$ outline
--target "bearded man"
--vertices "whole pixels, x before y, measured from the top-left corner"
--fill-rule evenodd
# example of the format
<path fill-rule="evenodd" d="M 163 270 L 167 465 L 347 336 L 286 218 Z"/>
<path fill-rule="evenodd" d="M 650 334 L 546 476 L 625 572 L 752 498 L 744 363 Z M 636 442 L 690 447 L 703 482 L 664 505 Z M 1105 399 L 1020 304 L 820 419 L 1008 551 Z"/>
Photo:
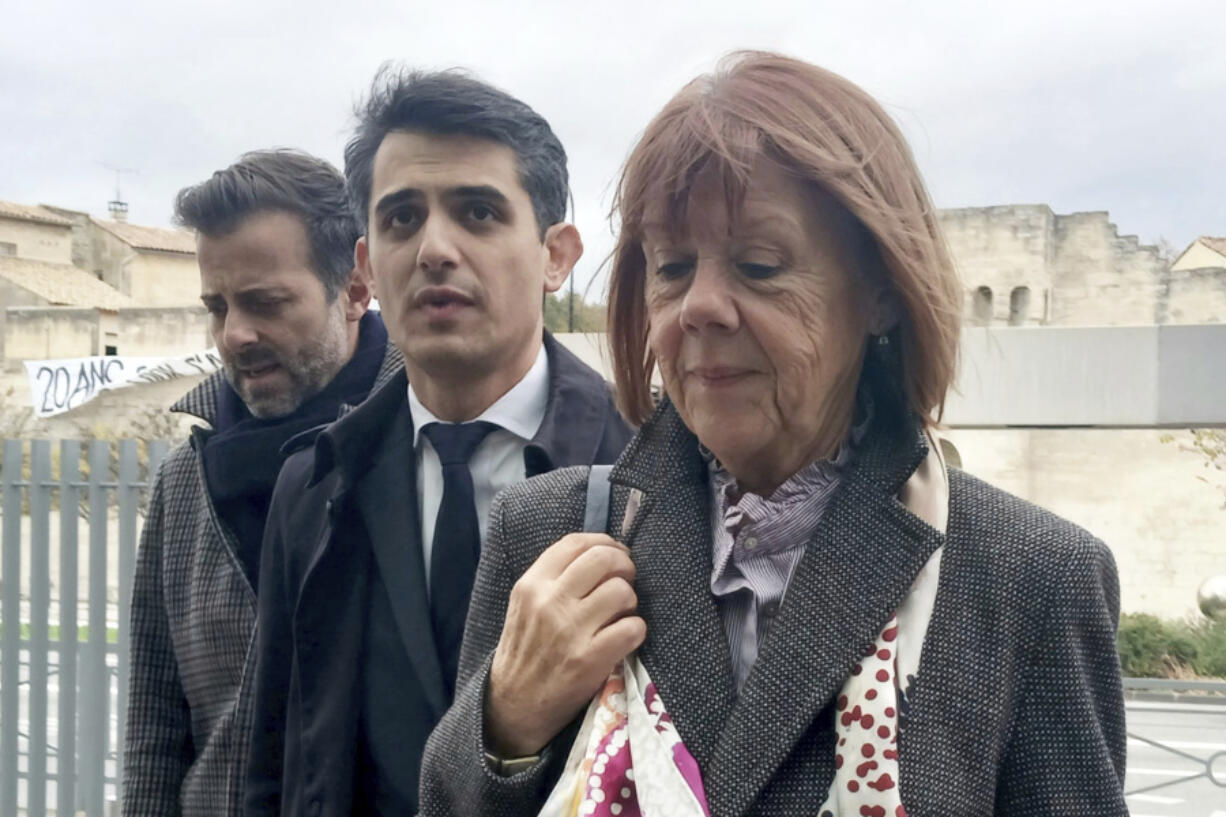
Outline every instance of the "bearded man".
<path fill-rule="evenodd" d="M 202 301 L 209 314 L 210 332 L 225 368 L 204 381 L 172 407 L 205 420 L 163 463 L 156 477 L 138 558 L 131 609 L 131 678 L 124 762 L 123 815 L 230 815 L 240 813 L 252 717 L 258 572 L 265 519 L 286 443 L 293 436 L 336 419 L 344 406 L 357 404 L 404 365 L 377 312 L 367 312 L 372 295 L 369 274 L 354 265 L 354 245 L 362 231 L 350 207 L 343 177 L 328 163 L 294 150 L 252 152 L 202 183 L 182 190 L 176 200 L 176 220 L 196 231 Z"/>

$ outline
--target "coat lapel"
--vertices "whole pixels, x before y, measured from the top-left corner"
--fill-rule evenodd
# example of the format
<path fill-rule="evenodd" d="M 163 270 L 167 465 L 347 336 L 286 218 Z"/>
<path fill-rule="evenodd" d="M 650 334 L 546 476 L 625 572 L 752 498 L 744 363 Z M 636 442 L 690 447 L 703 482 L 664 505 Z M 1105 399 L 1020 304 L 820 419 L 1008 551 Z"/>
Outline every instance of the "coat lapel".
<path fill-rule="evenodd" d="M 735 697 L 728 644 L 709 585 L 712 562 L 709 501 L 705 467 L 694 439 L 673 412 L 665 412 L 646 434 L 635 438 L 609 478 L 614 484 L 643 491 L 643 498 L 625 537 L 637 569 L 635 586 L 641 615 L 649 622 L 647 638 L 638 653 L 675 723 L 684 743 L 701 767 L 709 761 Z M 615 491 L 613 518 L 622 518 L 628 491 Z"/>
<path fill-rule="evenodd" d="M 599 451 L 608 424 L 616 415 L 611 406 L 608 387 L 601 377 L 546 332 L 543 341 L 548 361 L 549 373 L 548 401 L 545 414 L 535 436 L 524 449 L 526 476 L 531 477 L 558 468 L 574 465 L 584 465 L 599 461 Z"/>
<path fill-rule="evenodd" d="M 927 452 L 920 435 L 909 430 L 900 435 L 872 434 L 825 514 L 790 582 L 778 616 L 763 643 L 756 662 L 731 713 L 705 774 L 713 813 L 744 814 L 819 714 L 834 700 L 866 647 L 870 646 L 907 593 L 916 575 L 944 537 L 905 509 L 894 496 Z"/>
<path fill-rule="evenodd" d="M 448 705 L 431 624 L 417 510 L 412 425 L 406 401 L 390 437 L 385 443 L 372 466 L 354 487 L 351 500 L 357 504 L 376 560 L 380 576 L 389 594 L 392 611 L 406 650 L 436 716 L 441 717 Z"/>

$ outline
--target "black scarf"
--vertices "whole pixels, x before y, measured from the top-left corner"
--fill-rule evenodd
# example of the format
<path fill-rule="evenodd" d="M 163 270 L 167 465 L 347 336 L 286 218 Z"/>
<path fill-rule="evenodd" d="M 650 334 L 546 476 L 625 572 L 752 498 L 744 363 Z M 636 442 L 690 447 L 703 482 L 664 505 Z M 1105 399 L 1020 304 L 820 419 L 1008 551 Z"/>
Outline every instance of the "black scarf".
<path fill-rule="evenodd" d="M 322 391 L 305 402 L 292 414 L 279 418 L 263 419 L 255 418 L 228 382 L 221 392 L 214 432 L 208 437 L 203 450 L 204 467 L 208 490 L 220 517 L 237 538 L 239 559 L 253 588 L 257 587 L 260 549 L 268 507 L 278 473 L 285 458 L 281 451 L 285 443 L 296 434 L 335 420 L 342 404 L 355 405 L 364 399 L 373 385 L 383 362 L 388 336 L 380 316 L 374 312 L 367 312 L 360 321 L 358 345 L 352 358 Z"/>

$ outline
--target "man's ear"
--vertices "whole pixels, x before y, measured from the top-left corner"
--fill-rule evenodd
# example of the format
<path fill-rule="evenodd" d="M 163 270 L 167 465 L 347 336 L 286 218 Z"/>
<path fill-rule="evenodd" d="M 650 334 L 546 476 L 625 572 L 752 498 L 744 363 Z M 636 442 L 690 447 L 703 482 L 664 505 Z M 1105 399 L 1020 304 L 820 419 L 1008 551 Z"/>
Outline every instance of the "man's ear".
<path fill-rule="evenodd" d="M 584 248 L 580 234 L 574 225 L 566 223 L 559 223 L 547 228 L 544 244 L 549 256 L 545 271 L 545 292 L 550 293 L 558 291 L 566 281 L 583 252 Z"/>
<path fill-rule="evenodd" d="M 363 235 L 356 241 L 354 252 L 354 265 L 343 288 L 347 296 L 346 315 L 348 321 L 359 321 L 369 307 L 374 291 L 366 239 Z"/>

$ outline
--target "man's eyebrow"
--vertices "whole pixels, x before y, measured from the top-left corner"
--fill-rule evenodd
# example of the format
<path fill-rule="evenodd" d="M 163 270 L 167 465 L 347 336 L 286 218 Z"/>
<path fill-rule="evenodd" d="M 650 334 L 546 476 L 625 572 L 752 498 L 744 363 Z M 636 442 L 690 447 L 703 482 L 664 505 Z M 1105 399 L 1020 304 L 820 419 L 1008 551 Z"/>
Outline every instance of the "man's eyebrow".
<path fill-rule="evenodd" d="M 289 293 L 288 287 L 273 285 L 271 286 L 256 286 L 241 290 L 234 294 L 236 298 L 255 298 L 273 296 L 279 296 Z"/>
<path fill-rule="evenodd" d="M 447 197 L 459 199 L 470 199 L 475 198 L 484 199 L 499 204 L 506 204 L 509 200 L 500 190 L 490 185 L 467 185 L 450 188 L 445 192 Z"/>
<path fill-rule="evenodd" d="M 276 285 L 270 286 L 253 286 L 233 293 L 233 299 L 238 300 L 266 297 L 279 297 L 291 293 L 287 287 Z M 211 303 L 224 303 L 226 298 L 218 293 L 204 293 L 199 297 L 206 306 Z"/>
<path fill-rule="evenodd" d="M 375 207 L 375 214 L 379 215 L 404 203 L 417 200 L 421 198 L 421 192 L 413 188 L 404 188 L 385 195 L 378 200 Z"/>

